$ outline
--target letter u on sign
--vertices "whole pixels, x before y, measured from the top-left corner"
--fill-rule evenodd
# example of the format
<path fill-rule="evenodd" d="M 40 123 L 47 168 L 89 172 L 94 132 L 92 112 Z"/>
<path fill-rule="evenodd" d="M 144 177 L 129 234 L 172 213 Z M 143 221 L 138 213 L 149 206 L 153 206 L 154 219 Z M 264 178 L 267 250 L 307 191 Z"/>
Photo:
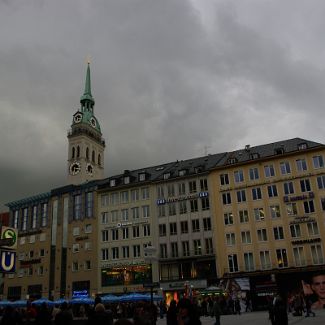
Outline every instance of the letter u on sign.
<path fill-rule="evenodd" d="M 1 261 L 0 266 L 0 272 L 4 273 L 8 273 L 15 272 L 16 260 L 16 253 L 11 251 L 1 251 L 0 260 Z"/>

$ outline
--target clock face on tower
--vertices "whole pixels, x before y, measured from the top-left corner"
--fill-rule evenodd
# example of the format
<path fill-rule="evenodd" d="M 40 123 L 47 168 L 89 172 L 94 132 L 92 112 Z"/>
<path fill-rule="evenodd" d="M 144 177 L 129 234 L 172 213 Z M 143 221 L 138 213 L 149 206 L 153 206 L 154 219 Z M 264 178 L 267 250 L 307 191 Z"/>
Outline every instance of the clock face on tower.
<path fill-rule="evenodd" d="M 95 118 L 91 117 L 89 123 L 90 121 L 90 125 L 94 128 L 96 128 L 97 123 L 96 122 Z"/>
<path fill-rule="evenodd" d="M 92 164 L 88 163 L 86 167 L 86 173 L 90 175 L 94 174 L 93 173 L 93 168 Z"/>
<path fill-rule="evenodd" d="M 69 171 L 71 175 L 75 175 L 79 173 L 81 171 L 81 167 L 79 162 L 74 162 L 70 164 Z"/>
<path fill-rule="evenodd" d="M 83 114 L 79 113 L 75 115 L 74 118 L 74 122 L 76 123 L 80 123 L 82 119 L 82 115 Z"/>

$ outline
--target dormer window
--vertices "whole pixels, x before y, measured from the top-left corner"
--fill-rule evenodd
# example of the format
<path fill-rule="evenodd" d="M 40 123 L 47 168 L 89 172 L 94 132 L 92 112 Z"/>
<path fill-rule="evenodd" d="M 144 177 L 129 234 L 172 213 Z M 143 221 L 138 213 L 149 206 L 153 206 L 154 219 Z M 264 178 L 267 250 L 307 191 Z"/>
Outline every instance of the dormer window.
<path fill-rule="evenodd" d="M 227 161 L 228 164 L 235 164 L 237 161 L 237 159 L 235 158 L 229 158 Z"/>
<path fill-rule="evenodd" d="M 110 186 L 112 187 L 116 186 L 116 180 L 115 179 L 111 179 L 110 182 Z"/>
<path fill-rule="evenodd" d="M 258 153 L 253 153 L 250 155 L 251 159 L 258 159 L 260 157 Z"/>
<path fill-rule="evenodd" d="M 195 173 L 199 173 L 202 172 L 203 168 L 202 166 L 198 166 L 194 168 Z"/>
<path fill-rule="evenodd" d="M 139 176 L 139 181 L 145 181 L 146 179 L 146 174 L 144 173 L 140 173 Z"/>
<path fill-rule="evenodd" d="M 179 176 L 182 176 L 186 175 L 186 171 L 184 168 L 182 171 L 181 169 L 178 173 Z"/>
<path fill-rule="evenodd" d="M 130 178 L 131 177 L 127 176 L 125 177 L 124 178 L 124 184 L 129 184 L 130 182 Z"/>
<path fill-rule="evenodd" d="M 277 155 L 284 154 L 284 148 L 276 148 L 275 151 L 276 156 Z"/>
<path fill-rule="evenodd" d="M 170 178 L 171 174 L 169 173 L 165 173 L 164 172 L 163 177 L 165 180 Z"/>
<path fill-rule="evenodd" d="M 303 150 L 307 149 L 307 143 L 302 143 L 298 144 L 298 150 Z"/>

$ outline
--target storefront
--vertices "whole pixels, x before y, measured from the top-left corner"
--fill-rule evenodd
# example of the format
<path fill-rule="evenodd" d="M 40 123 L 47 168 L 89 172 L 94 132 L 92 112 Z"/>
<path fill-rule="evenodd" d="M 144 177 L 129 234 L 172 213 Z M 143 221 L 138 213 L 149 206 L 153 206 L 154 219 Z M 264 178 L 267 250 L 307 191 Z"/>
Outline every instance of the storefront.
<path fill-rule="evenodd" d="M 178 301 L 180 299 L 186 296 L 189 297 L 194 297 L 200 289 L 205 289 L 207 286 L 207 280 L 187 280 L 189 281 L 183 280 L 185 281 L 166 282 L 162 283 L 161 281 L 160 285 L 161 289 L 163 292 L 163 296 L 168 306 L 172 300 Z"/>

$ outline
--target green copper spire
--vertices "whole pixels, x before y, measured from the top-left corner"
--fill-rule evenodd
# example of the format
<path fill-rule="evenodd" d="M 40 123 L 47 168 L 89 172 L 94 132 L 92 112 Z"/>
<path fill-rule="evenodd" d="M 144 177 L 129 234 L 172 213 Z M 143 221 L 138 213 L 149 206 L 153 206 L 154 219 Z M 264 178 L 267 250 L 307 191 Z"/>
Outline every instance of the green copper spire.
<path fill-rule="evenodd" d="M 86 107 L 93 108 L 93 106 L 95 102 L 92 96 L 91 91 L 91 87 L 90 68 L 90 64 L 88 61 L 86 77 L 85 88 L 83 96 L 81 96 L 80 101 L 83 107 Z M 87 105 L 88 102 L 91 105 Z"/>

